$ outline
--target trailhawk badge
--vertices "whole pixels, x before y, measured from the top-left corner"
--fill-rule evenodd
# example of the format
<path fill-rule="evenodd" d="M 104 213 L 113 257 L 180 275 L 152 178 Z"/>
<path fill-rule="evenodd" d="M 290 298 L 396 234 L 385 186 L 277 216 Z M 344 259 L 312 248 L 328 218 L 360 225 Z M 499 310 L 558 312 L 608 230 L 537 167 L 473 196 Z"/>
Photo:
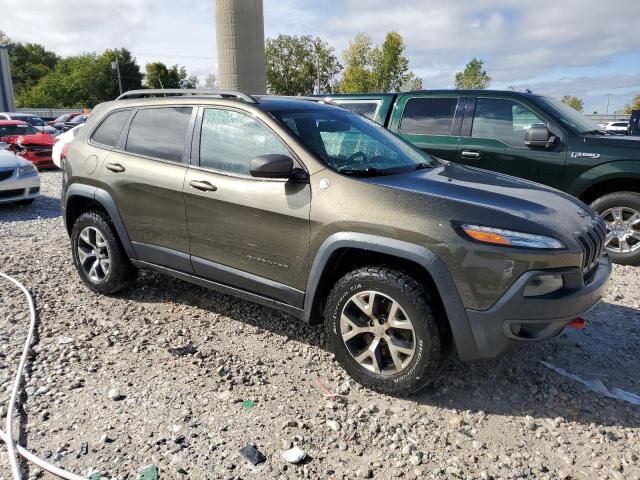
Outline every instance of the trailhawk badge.
<path fill-rule="evenodd" d="M 600 158 L 600 154 L 598 153 L 584 152 L 571 152 L 571 157 L 574 158 L 589 158 L 596 159 Z"/>

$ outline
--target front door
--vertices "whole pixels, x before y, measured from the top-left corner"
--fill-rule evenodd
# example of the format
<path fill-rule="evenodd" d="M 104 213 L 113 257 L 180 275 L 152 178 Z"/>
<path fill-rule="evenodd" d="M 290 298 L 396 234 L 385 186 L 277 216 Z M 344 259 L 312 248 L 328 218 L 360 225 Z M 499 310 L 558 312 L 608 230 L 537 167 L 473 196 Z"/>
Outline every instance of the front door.
<path fill-rule="evenodd" d="M 469 124 L 470 130 L 467 137 L 462 135 L 458 149 L 458 162 L 468 165 L 523 178 L 560 189 L 564 188 L 564 171 L 566 159 L 566 149 L 562 142 L 558 141 L 553 149 L 531 149 L 524 144 L 526 130 L 535 124 L 545 124 L 553 131 L 553 126 L 545 119 L 527 106 L 516 100 L 504 98 L 477 97 L 473 120 L 465 119 L 465 127 Z"/>
<path fill-rule="evenodd" d="M 222 108 L 204 108 L 202 112 L 198 157 L 199 161 L 188 170 L 184 186 L 188 228 L 193 268 L 197 275 L 293 304 L 301 304 L 307 271 L 307 260 L 310 232 L 309 216 L 311 195 L 309 183 L 295 183 L 279 179 L 260 179 L 251 177 L 249 170 L 251 159 L 260 155 L 272 153 L 292 155 L 279 138 L 264 124 L 243 112 Z"/>
<path fill-rule="evenodd" d="M 389 127 L 392 131 L 424 151 L 444 160 L 455 161 L 457 156 L 462 116 L 466 98 L 449 94 L 443 95 L 415 96 L 408 94 L 399 97 Z"/>

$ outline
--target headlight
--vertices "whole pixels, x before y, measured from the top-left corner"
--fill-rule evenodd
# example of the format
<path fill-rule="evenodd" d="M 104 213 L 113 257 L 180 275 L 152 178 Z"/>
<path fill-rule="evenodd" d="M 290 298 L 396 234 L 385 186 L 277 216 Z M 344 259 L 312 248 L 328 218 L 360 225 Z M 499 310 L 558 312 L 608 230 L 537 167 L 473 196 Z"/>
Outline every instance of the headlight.
<path fill-rule="evenodd" d="M 554 238 L 545 236 L 513 231 L 490 227 L 467 224 L 460 225 L 464 232 L 471 238 L 480 242 L 490 244 L 537 249 L 560 249 L 565 248 L 565 244 Z"/>
<path fill-rule="evenodd" d="M 18 176 L 25 176 L 33 174 L 37 172 L 37 171 L 34 165 L 30 164 L 18 168 Z"/>
<path fill-rule="evenodd" d="M 525 297 L 533 297 L 546 295 L 561 289 L 564 285 L 562 274 L 545 274 L 543 275 L 539 275 L 531 279 L 525 289 L 524 294 Z"/>

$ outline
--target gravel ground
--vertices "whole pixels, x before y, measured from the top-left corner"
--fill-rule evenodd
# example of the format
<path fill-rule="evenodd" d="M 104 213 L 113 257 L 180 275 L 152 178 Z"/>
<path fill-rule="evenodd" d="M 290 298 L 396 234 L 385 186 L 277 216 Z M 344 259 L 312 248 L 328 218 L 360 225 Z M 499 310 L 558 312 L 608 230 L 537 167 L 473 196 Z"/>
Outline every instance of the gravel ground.
<path fill-rule="evenodd" d="M 501 356 L 495 360 L 463 365 L 452 358 L 438 383 L 415 397 L 400 399 L 374 393 L 353 383 L 324 348 L 322 328 L 308 328 L 288 315 L 153 273 L 143 272 L 134 286 L 113 297 L 98 296 L 84 288 L 74 270 L 59 208 L 60 173 L 44 172 L 42 196 L 30 207 L 0 207 L 0 269 L 24 282 L 34 294 L 39 315 L 38 334 L 22 400 L 20 439 L 25 446 L 63 467 L 83 475 L 99 470 L 105 478 L 134 479 L 145 465 L 157 464 L 162 479 L 191 478 L 529 478 L 640 479 L 640 407 L 599 395 L 539 364 L 543 360 L 604 384 L 640 394 L 640 269 L 616 266 L 608 296 L 589 316 L 586 331 L 569 331 L 554 340 Z M 0 404 L 5 414 L 12 376 L 28 324 L 27 306 L 16 289 L 0 284 Z M 255 468 L 238 455 L 240 447 L 253 442 L 267 459 Z M 308 458 L 299 465 L 286 464 L 281 452 L 293 444 L 305 450 Z M 0 453 L 0 478 L 10 478 L 6 453 Z M 32 465 L 25 465 L 31 478 L 50 478 Z M 316 384 L 318 380 L 337 396 L 331 398 Z"/>

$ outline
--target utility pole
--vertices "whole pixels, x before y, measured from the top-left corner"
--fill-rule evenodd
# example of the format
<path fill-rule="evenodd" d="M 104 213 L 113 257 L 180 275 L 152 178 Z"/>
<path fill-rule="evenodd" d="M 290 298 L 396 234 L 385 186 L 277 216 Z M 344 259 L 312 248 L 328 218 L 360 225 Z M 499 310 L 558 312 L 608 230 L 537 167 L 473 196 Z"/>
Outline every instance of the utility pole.
<path fill-rule="evenodd" d="M 121 77 L 119 66 L 119 63 L 117 55 L 116 58 L 114 62 L 111 62 L 112 70 L 116 70 L 118 79 L 119 89 L 120 94 L 124 93 L 123 92 Z"/>
<path fill-rule="evenodd" d="M 608 116 L 609 113 L 610 98 L 610 94 L 607 94 L 607 107 L 606 112 Z"/>

